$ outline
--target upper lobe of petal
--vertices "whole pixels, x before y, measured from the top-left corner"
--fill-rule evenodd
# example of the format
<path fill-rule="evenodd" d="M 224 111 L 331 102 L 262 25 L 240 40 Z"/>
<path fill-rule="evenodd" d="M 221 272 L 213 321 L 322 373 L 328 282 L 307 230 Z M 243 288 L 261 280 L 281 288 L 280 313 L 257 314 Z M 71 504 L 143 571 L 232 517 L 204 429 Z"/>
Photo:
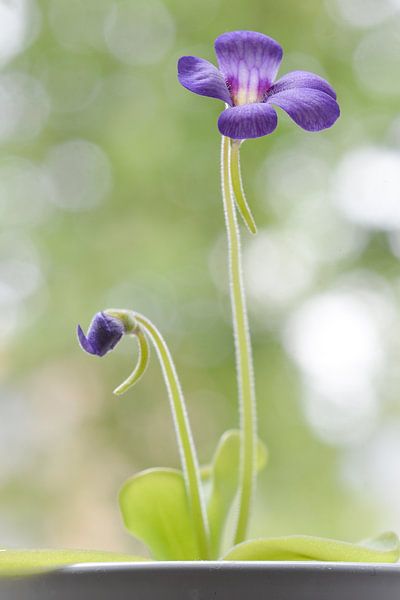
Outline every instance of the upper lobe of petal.
<path fill-rule="evenodd" d="M 247 139 L 261 137 L 273 132 L 277 125 L 277 116 L 275 110 L 269 105 L 265 103 L 253 103 L 226 109 L 221 114 L 218 121 L 218 127 L 221 134 L 234 139 Z"/>
<path fill-rule="evenodd" d="M 329 95 L 334 99 L 336 99 L 336 93 L 329 83 L 321 77 L 310 72 L 304 71 L 293 71 L 285 75 L 273 84 L 268 93 L 269 96 L 275 93 L 279 93 L 288 89 L 297 88 L 301 88 L 316 89 Z"/>
<path fill-rule="evenodd" d="M 223 76 L 215 66 L 206 60 L 192 56 L 184 56 L 179 59 L 178 64 L 178 80 L 184 87 L 197 94 L 220 99 L 230 105 L 232 104 L 231 97 Z"/>
<path fill-rule="evenodd" d="M 229 87 L 235 106 L 251 102 L 259 102 L 263 97 L 273 82 L 282 59 L 283 52 L 281 46 L 273 39 L 260 33 L 249 31 L 235 31 L 220 35 L 215 42 L 215 49 L 220 69 Z"/>
<path fill-rule="evenodd" d="M 316 89 L 300 88 L 292 88 L 272 95 L 268 97 L 267 102 L 274 104 L 286 111 L 289 115 L 299 126 L 308 131 L 319 131 L 331 127 L 340 115 L 339 105 L 331 95 Z"/>

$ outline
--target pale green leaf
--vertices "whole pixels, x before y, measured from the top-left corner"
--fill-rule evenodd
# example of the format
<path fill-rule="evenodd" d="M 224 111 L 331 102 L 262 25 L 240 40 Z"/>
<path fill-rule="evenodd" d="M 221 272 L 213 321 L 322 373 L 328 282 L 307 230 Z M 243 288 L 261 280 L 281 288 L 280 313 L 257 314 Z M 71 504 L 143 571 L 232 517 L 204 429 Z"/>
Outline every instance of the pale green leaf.
<path fill-rule="evenodd" d="M 249 540 L 234 547 L 224 556 L 224 560 L 243 561 L 323 561 L 346 562 L 379 562 L 390 563 L 397 562 L 400 557 L 400 547 L 399 540 L 396 534 L 389 532 L 383 534 L 376 538 L 355 544 L 347 542 L 309 536 L 302 536 L 298 535 L 292 536 Z"/>
<path fill-rule="evenodd" d="M 147 545 L 156 560 L 195 560 L 199 558 L 199 554 L 182 472 L 172 469 L 161 468 L 143 471 L 126 482 L 120 493 L 120 507 L 125 525 L 132 534 Z"/>
<path fill-rule="evenodd" d="M 82 550 L 50 550 L 46 549 L 34 550 L 18 550 L 0 549 L 0 577 L 21 575 L 50 570 L 69 565 L 76 564 L 99 562 L 139 562 L 146 561 L 147 559 L 135 556 L 102 551 Z"/>
<path fill-rule="evenodd" d="M 220 547 L 221 539 L 228 514 L 237 492 L 239 479 L 240 449 L 241 432 L 237 430 L 229 430 L 223 434 L 216 450 L 211 467 L 207 470 L 211 479 L 211 490 L 207 507 L 209 521 L 212 557 L 217 559 Z M 264 444 L 259 440 L 257 447 L 257 470 L 261 470 L 265 466 L 267 459 L 267 450 Z"/>

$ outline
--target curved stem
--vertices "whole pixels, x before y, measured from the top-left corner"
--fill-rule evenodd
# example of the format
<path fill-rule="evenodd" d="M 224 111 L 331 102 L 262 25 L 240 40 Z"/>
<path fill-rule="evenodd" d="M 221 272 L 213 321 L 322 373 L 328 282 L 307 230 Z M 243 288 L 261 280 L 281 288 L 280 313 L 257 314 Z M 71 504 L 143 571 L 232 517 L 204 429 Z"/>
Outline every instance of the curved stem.
<path fill-rule="evenodd" d="M 145 334 L 141 328 L 137 327 L 134 334 L 138 341 L 139 349 L 138 361 L 134 370 L 128 378 L 115 389 L 113 393 L 116 395 L 122 395 L 140 379 L 146 370 L 149 361 L 150 351 L 149 345 Z"/>
<path fill-rule="evenodd" d="M 253 234 L 257 234 L 257 228 L 249 206 L 247 202 L 242 182 L 240 164 L 240 141 L 236 140 L 231 140 L 231 155 L 230 162 L 231 170 L 232 186 L 238 209 L 249 231 Z"/>
<path fill-rule="evenodd" d="M 158 329 L 143 315 L 135 313 L 135 319 L 143 328 L 150 338 L 156 350 L 160 362 L 170 401 L 178 442 L 183 471 L 197 536 L 200 559 L 205 560 L 209 558 L 209 536 L 207 518 L 201 487 L 199 466 L 182 391 L 173 360 L 166 344 Z"/>
<path fill-rule="evenodd" d="M 239 502 L 239 511 L 235 535 L 235 544 L 242 542 L 246 536 L 252 500 L 255 484 L 256 426 L 256 412 L 254 378 L 248 320 L 242 274 L 240 236 L 236 216 L 231 182 L 230 165 L 231 144 L 228 138 L 222 137 L 221 162 L 222 192 L 229 253 L 230 290 L 232 309 L 238 379 L 240 411 L 240 421 L 242 436 L 240 463 Z"/>

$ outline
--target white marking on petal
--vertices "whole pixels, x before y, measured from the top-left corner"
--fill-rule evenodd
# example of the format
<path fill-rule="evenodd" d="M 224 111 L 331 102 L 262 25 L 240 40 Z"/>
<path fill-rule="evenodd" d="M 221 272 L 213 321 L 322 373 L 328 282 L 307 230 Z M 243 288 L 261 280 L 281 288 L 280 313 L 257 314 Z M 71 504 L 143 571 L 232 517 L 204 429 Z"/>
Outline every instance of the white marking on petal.
<path fill-rule="evenodd" d="M 238 105 L 246 104 L 247 102 L 248 91 L 249 77 L 249 71 L 247 66 L 245 62 L 241 60 L 238 66 L 238 90 L 237 95 L 235 100 L 235 104 Z"/>
<path fill-rule="evenodd" d="M 251 70 L 248 87 L 248 91 L 247 102 L 249 103 L 256 102 L 260 100 L 259 95 L 259 82 L 260 80 L 259 75 L 259 71 L 255 66 Z"/>

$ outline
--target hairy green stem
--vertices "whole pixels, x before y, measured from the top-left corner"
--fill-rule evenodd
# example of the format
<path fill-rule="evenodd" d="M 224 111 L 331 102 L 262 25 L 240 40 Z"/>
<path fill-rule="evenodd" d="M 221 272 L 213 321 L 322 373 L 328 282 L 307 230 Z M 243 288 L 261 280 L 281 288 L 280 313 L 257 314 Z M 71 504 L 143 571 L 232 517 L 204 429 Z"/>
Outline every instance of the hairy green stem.
<path fill-rule="evenodd" d="M 240 164 L 240 140 L 231 140 L 231 154 L 230 161 L 232 186 L 238 209 L 249 231 L 253 234 L 257 234 L 257 228 L 249 206 L 247 202 L 242 182 Z"/>
<path fill-rule="evenodd" d="M 174 363 L 166 343 L 157 328 L 143 315 L 135 313 L 134 317 L 137 322 L 149 336 L 155 348 L 160 362 L 170 401 L 178 442 L 181 461 L 198 543 L 199 553 L 199 558 L 205 560 L 209 559 L 209 534 L 207 516 L 201 485 L 199 466 L 182 391 Z"/>
<path fill-rule="evenodd" d="M 239 510 L 234 540 L 235 544 L 242 542 L 246 537 L 253 495 L 255 486 L 256 426 L 256 411 L 254 378 L 249 330 L 242 272 L 240 238 L 235 209 L 230 169 L 231 161 L 231 146 L 229 138 L 223 137 L 221 151 L 221 165 L 222 193 L 229 252 L 230 291 L 232 308 L 239 393 L 240 421 L 242 436 L 240 463 L 239 498 Z"/>

